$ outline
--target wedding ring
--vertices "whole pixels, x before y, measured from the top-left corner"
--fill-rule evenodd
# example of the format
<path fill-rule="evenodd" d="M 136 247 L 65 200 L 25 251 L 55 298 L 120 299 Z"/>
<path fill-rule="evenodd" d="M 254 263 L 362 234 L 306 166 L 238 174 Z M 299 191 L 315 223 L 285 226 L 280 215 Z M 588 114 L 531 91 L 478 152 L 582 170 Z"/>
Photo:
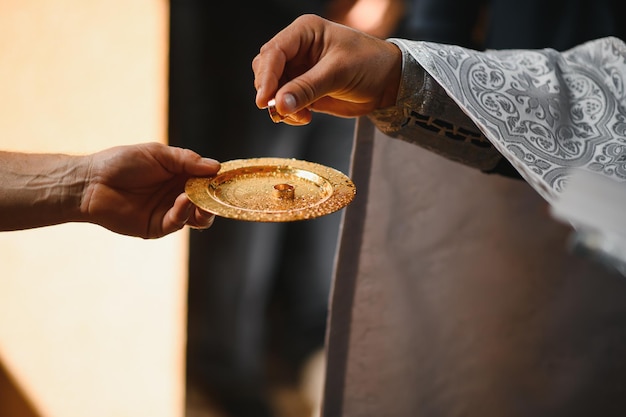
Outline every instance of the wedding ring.
<path fill-rule="evenodd" d="M 294 200 L 295 193 L 294 192 L 294 188 L 292 185 L 284 183 L 274 185 L 273 190 L 273 194 L 274 198 L 282 199 L 287 200 Z"/>
<path fill-rule="evenodd" d="M 276 101 L 275 99 L 271 99 L 268 103 L 268 109 L 270 117 L 274 123 L 278 123 L 282 121 L 284 118 L 283 116 L 279 114 L 276 108 Z"/>

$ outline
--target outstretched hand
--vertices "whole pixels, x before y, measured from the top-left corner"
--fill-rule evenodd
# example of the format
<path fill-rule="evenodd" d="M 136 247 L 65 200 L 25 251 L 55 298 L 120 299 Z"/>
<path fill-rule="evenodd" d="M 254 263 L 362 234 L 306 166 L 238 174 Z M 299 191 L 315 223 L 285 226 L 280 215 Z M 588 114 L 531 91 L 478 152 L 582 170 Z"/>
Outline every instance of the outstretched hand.
<path fill-rule="evenodd" d="M 357 117 L 395 104 L 401 76 L 402 56 L 398 47 L 391 43 L 356 30 L 327 20 L 315 15 L 305 15 L 298 18 L 264 45 L 253 61 L 254 85 L 257 90 L 256 105 L 260 108 L 266 108 L 269 100 L 276 99 L 276 109 L 286 123 L 293 125 L 309 124 L 312 117 L 311 111 L 326 113 L 341 117 Z"/>
<path fill-rule="evenodd" d="M 214 215 L 203 211 L 191 203 L 184 193 L 185 182 L 189 177 L 215 175 L 220 167 L 219 162 L 204 158 L 190 150 L 168 146 L 157 143 L 147 143 L 138 145 L 115 147 L 88 156 L 89 160 L 86 183 L 80 208 L 82 220 L 98 224 L 117 233 L 145 238 L 158 238 L 178 230 L 186 225 L 201 229 L 210 227 L 214 219 Z"/>

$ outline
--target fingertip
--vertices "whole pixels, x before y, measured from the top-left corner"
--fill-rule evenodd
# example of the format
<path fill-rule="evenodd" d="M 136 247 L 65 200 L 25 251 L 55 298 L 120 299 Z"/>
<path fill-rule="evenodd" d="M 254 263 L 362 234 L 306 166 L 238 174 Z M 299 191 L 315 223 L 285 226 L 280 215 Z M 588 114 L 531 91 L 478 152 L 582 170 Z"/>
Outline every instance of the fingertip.
<path fill-rule="evenodd" d="M 267 108 L 268 102 L 266 98 L 264 93 L 264 89 L 261 87 L 257 89 L 255 99 L 255 103 L 259 109 L 263 109 Z"/>
<path fill-rule="evenodd" d="M 215 171 L 219 170 L 221 166 L 220 162 L 214 159 L 210 158 L 203 157 L 201 160 L 204 165 Z"/>
<path fill-rule="evenodd" d="M 285 93 L 282 98 L 283 101 L 283 105 L 285 114 L 289 115 L 295 112 L 297 108 L 297 101 L 295 96 L 291 93 Z"/>
<path fill-rule="evenodd" d="M 295 113 L 286 116 L 283 120 L 284 123 L 295 126 L 301 126 L 306 125 L 310 123 L 312 119 L 312 114 L 310 110 L 305 108 Z"/>
<path fill-rule="evenodd" d="M 283 122 L 287 124 L 296 126 L 309 124 L 312 118 L 310 109 L 305 108 L 297 110 L 298 105 L 295 96 L 291 93 L 286 93 L 281 95 L 281 110 L 278 109 L 278 99 L 274 98 L 268 101 L 267 106 L 270 118 L 276 123 Z"/>
<path fill-rule="evenodd" d="M 210 213 L 198 208 L 196 208 L 192 217 L 189 219 L 188 224 L 191 228 L 201 230 L 210 228 L 213 224 L 216 216 L 212 213 Z"/>

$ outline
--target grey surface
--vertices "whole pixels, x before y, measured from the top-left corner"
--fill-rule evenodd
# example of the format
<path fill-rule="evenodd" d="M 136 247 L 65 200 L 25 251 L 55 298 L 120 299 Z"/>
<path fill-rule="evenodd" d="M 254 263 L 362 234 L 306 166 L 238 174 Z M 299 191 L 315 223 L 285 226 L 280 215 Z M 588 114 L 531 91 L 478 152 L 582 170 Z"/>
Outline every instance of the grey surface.
<path fill-rule="evenodd" d="M 626 281 L 597 263 L 569 254 L 566 243 L 571 229 L 551 218 L 545 201 L 523 181 L 486 175 L 375 131 L 367 119 L 360 119 L 353 170 L 358 199 L 346 209 L 333 292 L 323 417 L 508 416 L 624 416 L 626 402 Z"/>

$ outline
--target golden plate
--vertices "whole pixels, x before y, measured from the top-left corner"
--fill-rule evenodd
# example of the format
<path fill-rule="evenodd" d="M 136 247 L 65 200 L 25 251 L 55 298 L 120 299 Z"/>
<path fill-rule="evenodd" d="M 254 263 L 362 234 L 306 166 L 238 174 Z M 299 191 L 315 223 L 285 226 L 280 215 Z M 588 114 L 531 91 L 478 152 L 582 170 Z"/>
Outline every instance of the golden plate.
<path fill-rule="evenodd" d="M 196 205 L 204 210 L 219 216 L 234 219 L 259 222 L 282 222 L 311 219 L 335 212 L 349 204 L 356 194 L 356 188 L 352 181 L 341 172 L 326 166 L 296 159 L 274 158 L 254 158 L 223 162 L 217 175 L 213 177 L 192 178 L 187 181 L 185 191 L 189 199 Z"/>

